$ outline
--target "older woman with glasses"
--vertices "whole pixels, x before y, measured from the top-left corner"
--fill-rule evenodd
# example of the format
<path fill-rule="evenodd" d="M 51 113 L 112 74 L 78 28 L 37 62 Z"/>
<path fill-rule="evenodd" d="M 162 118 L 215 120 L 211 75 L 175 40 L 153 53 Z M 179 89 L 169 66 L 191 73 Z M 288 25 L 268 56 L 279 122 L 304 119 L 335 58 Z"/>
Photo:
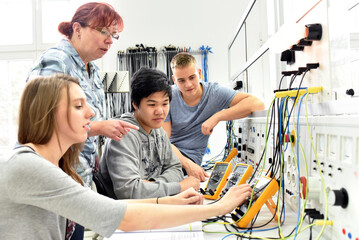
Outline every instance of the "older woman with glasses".
<path fill-rule="evenodd" d="M 83 5 L 78 8 L 70 22 L 63 22 L 59 24 L 58 30 L 66 37 L 55 46 L 45 51 L 34 65 L 30 71 L 28 79 L 40 75 L 44 76 L 56 73 L 64 73 L 79 79 L 80 84 L 86 95 L 88 104 L 95 113 L 95 115 L 91 120 L 91 130 L 83 150 L 80 157 L 81 166 L 77 167 L 77 171 L 84 181 L 85 185 L 90 186 L 92 183 L 93 170 L 95 166 L 95 160 L 97 156 L 97 149 L 98 135 L 102 135 L 118 141 L 131 129 L 137 129 L 137 127 L 128 123 L 116 120 L 108 120 L 104 121 L 104 92 L 102 83 L 98 73 L 98 68 L 93 62 L 106 54 L 115 40 L 119 38 L 119 34 L 123 28 L 123 21 L 120 15 L 115 11 L 113 7 L 106 3 L 102 3 L 91 2 Z"/>
<path fill-rule="evenodd" d="M 138 129 L 136 126 L 119 120 L 104 120 L 104 93 L 103 86 L 98 72 L 98 68 L 93 62 L 106 54 L 115 40 L 119 38 L 119 34 L 123 29 L 123 21 L 121 17 L 110 4 L 104 3 L 90 2 L 79 7 L 76 11 L 70 22 L 61 22 L 58 27 L 59 32 L 65 36 L 57 45 L 45 51 L 34 65 L 30 71 L 28 79 L 41 75 L 41 76 L 52 75 L 55 73 L 63 73 L 79 79 L 79 82 L 87 97 L 87 103 L 96 114 L 91 118 L 91 129 L 80 156 L 80 162 L 76 168 L 85 185 L 91 186 L 93 174 L 98 159 L 97 147 L 99 134 L 118 141 L 131 129 Z"/>

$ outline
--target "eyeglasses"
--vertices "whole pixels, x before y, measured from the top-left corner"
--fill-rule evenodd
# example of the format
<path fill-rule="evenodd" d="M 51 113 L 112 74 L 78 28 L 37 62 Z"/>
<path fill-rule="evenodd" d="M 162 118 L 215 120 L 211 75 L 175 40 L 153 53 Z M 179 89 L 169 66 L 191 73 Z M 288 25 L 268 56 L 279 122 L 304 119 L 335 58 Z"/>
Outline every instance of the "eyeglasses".
<path fill-rule="evenodd" d="M 119 38 L 119 34 L 116 33 L 112 34 L 111 35 L 110 31 L 105 28 L 93 28 L 102 34 L 104 37 L 105 35 L 107 39 L 110 36 L 114 39 L 118 40 Z"/>

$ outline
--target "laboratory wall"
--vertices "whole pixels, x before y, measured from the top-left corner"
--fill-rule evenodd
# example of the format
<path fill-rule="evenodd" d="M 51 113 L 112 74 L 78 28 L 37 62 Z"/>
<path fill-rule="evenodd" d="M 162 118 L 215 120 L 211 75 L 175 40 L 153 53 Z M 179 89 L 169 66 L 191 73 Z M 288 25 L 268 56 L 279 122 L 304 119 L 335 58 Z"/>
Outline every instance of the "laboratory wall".
<path fill-rule="evenodd" d="M 227 51 L 228 43 L 249 0 L 231 0 L 220 2 L 215 0 L 203 1 L 172 1 L 158 0 L 154 1 L 140 0 L 107 0 L 120 14 L 124 20 L 125 28 L 118 41 L 115 41 L 110 50 L 103 58 L 95 61 L 103 72 L 113 72 L 117 70 L 117 53 L 135 45 L 141 43 L 147 46 L 156 47 L 159 52 L 164 46 L 172 45 L 197 50 L 200 46 L 210 47 L 213 53 L 209 53 L 208 62 L 209 81 L 216 81 L 228 85 L 228 64 Z M 1 109 L 3 113 L 1 118 L 0 149 L 10 149 L 16 140 L 17 122 L 17 107 L 27 74 L 27 70 L 43 51 L 52 46 L 61 38 L 57 31 L 58 22 L 68 21 L 79 4 L 86 1 L 27 1 L 26 8 L 33 10 L 21 12 L 26 22 L 26 31 L 21 38 L 12 39 L 5 38 L 2 43 L 10 42 L 15 45 L 0 46 L 0 68 L 3 74 L 2 81 Z M 17 42 L 32 43 L 25 46 L 21 45 L 17 46 Z M 10 3 L 12 7 L 17 8 L 16 2 Z M 16 92 L 7 90 L 13 88 Z M 42 7 L 36 7 L 38 3 Z M 11 31 L 8 35 L 13 36 Z"/>
<path fill-rule="evenodd" d="M 100 62 L 103 71 L 114 71 L 116 68 L 116 55 L 119 50 L 125 50 L 129 47 L 133 47 L 137 44 L 141 43 L 147 46 L 156 47 L 158 51 L 165 46 L 171 45 L 190 48 L 196 50 L 203 45 L 211 47 L 213 54 L 209 54 L 208 66 L 209 76 L 209 81 L 214 81 L 228 84 L 228 66 L 227 49 L 229 41 L 233 34 L 233 29 L 236 28 L 249 1 L 245 0 L 237 1 L 238 0 L 218 1 L 214 0 L 204 1 L 193 1 L 189 0 L 177 1 L 155 0 L 157 1 L 125 0 L 118 1 L 112 0 L 109 3 L 113 5 L 123 18 L 125 26 L 124 30 L 118 42 L 113 44 L 110 51 L 104 57 Z"/>

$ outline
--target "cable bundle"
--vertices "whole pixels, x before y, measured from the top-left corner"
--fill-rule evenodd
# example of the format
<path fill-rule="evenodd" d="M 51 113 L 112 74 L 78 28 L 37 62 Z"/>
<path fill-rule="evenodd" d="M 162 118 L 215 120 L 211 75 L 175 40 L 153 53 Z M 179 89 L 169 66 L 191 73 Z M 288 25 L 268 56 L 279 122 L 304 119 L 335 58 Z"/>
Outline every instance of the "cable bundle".
<path fill-rule="evenodd" d="M 244 229 L 240 228 L 235 224 L 227 220 L 229 216 L 222 216 L 205 221 L 204 227 L 209 224 L 216 223 L 223 224 L 230 235 L 225 236 L 223 239 L 231 235 L 236 235 L 238 239 L 288 239 L 286 238 L 296 239 L 299 234 L 310 228 L 310 240 L 312 237 L 311 227 L 315 225 L 321 225 L 322 227 L 316 239 L 320 238 L 326 226 L 333 223 L 327 220 L 328 201 L 324 182 L 316 152 L 310 132 L 307 110 L 307 98 L 310 92 L 309 88 L 301 88 L 302 83 L 305 75 L 310 69 L 306 69 L 303 73 L 299 86 L 295 89 L 291 89 L 292 93 L 286 96 L 274 98 L 267 112 L 267 116 L 265 134 L 265 147 L 249 182 L 253 186 L 253 190 L 248 209 L 253 199 L 256 180 L 255 176 L 259 173 L 264 170 L 265 162 L 267 159 L 267 149 L 269 136 L 272 136 L 273 147 L 271 156 L 268 157 L 269 168 L 266 175 L 271 177 L 272 181 L 278 181 L 280 187 L 278 192 L 275 212 L 272 217 L 266 223 L 259 226 L 255 224 L 258 217 L 259 213 L 253 218 L 251 223 Z M 299 140 L 299 121 L 301 106 L 304 99 L 308 134 L 311 141 L 311 146 L 317 160 L 318 167 L 325 195 L 325 213 L 315 215 L 322 217 L 323 222 L 315 222 L 312 214 L 306 208 L 307 198 L 307 194 L 303 194 L 303 191 L 307 192 L 307 186 L 302 192 L 300 176 L 301 176 L 299 163 L 300 159 L 300 148 L 302 154 L 306 169 L 305 173 L 307 180 L 309 176 L 306 156 Z M 296 163 L 298 187 L 298 209 L 297 222 L 289 234 L 284 235 L 281 228 L 285 222 L 285 192 L 284 164 L 286 164 L 284 158 L 284 153 L 288 148 L 289 145 L 293 153 Z M 252 235 L 253 232 L 260 232 L 273 230 L 278 228 L 278 237 L 261 237 Z M 263 229 L 267 225 L 272 222 L 277 213 L 279 213 L 278 226 L 273 228 Z M 294 137 L 289 137 L 286 142 L 285 135 L 290 136 L 289 127 L 292 120 L 293 126 Z M 307 216 L 311 219 L 306 227 L 303 227 L 304 220 Z M 290 87 L 295 79 L 300 73 L 291 78 Z M 297 105 L 297 118 L 293 117 L 296 107 Z M 228 131 L 234 131 L 230 128 L 227 128 Z M 263 185 L 262 189 L 267 187 Z M 292 104 L 289 100 L 293 100 Z M 205 230 L 203 232 L 210 232 Z"/>

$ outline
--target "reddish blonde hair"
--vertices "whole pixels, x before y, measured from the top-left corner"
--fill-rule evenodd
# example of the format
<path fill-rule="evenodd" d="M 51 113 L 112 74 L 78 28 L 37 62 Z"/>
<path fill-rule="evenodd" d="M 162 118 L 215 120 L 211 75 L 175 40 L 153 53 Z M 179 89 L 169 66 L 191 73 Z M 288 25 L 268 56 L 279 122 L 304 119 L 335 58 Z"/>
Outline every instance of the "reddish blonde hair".
<path fill-rule="evenodd" d="M 91 2 L 84 4 L 77 9 L 71 21 L 72 22 L 63 22 L 59 24 L 58 29 L 60 33 L 64 35 L 70 40 L 73 34 L 73 30 L 72 27 L 75 22 L 77 22 L 83 27 L 88 26 L 92 28 L 103 27 L 109 27 L 114 24 L 116 24 L 118 28 L 117 29 L 118 33 L 122 31 L 124 27 L 123 19 L 115 10 L 110 4 L 106 3 Z"/>

